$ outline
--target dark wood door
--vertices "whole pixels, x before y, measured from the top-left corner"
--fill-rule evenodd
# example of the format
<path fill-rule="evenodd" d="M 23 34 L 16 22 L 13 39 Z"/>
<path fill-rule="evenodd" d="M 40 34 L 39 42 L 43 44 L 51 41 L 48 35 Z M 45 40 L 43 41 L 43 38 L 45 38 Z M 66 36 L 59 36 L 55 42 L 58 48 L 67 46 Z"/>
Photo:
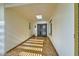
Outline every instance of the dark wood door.
<path fill-rule="evenodd" d="M 47 34 L 47 24 L 37 24 L 37 36 L 43 36 L 44 37 L 45 36 L 46 38 Z"/>

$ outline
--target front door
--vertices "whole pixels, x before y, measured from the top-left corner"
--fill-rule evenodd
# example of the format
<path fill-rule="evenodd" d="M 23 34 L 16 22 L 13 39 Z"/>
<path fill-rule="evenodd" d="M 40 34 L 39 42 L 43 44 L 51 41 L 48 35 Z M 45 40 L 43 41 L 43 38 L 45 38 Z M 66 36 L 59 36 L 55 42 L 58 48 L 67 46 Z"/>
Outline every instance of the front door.
<path fill-rule="evenodd" d="M 47 35 L 47 24 L 37 24 L 37 36 L 41 36 L 46 37 Z"/>

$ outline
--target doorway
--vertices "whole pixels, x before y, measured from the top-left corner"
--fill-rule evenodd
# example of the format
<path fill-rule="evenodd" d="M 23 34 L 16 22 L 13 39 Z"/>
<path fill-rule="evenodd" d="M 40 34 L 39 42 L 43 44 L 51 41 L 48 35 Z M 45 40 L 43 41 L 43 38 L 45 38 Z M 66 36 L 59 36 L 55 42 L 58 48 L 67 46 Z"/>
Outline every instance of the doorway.
<path fill-rule="evenodd" d="M 37 24 L 37 36 L 44 37 L 48 36 L 47 35 L 47 24 Z"/>

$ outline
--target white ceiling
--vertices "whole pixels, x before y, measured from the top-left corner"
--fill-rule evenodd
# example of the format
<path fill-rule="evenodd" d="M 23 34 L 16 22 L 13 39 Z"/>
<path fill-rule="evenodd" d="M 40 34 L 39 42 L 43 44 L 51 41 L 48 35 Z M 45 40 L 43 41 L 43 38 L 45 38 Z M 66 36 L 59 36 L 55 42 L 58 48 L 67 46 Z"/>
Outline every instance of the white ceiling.
<path fill-rule="evenodd" d="M 53 14 L 54 16 L 55 11 L 56 13 L 57 4 L 51 3 L 39 3 L 25 4 L 21 3 L 23 4 L 13 4 L 9 3 L 11 4 L 5 4 L 6 9 L 12 9 L 22 15 L 27 19 L 34 20 L 36 20 L 36 15 L 42 15 L 44 20 L 48 20 Z"/>
<path fill-rule="evenodd" d="M 24 3 L 5 3 L 5 8 L 13 7 L 17 7 L 18 6 L 24 5 Z"/>

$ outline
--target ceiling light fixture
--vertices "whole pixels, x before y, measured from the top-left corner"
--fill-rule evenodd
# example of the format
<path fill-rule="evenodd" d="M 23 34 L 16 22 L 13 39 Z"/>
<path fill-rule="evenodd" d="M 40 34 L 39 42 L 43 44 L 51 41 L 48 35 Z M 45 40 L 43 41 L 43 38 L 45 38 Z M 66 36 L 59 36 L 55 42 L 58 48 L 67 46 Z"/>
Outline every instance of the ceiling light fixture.
<path fill-rule="evenodd" d="M 42 15 L 36 15 L 37 20 L 38 19 L 42 19 Z"/>

